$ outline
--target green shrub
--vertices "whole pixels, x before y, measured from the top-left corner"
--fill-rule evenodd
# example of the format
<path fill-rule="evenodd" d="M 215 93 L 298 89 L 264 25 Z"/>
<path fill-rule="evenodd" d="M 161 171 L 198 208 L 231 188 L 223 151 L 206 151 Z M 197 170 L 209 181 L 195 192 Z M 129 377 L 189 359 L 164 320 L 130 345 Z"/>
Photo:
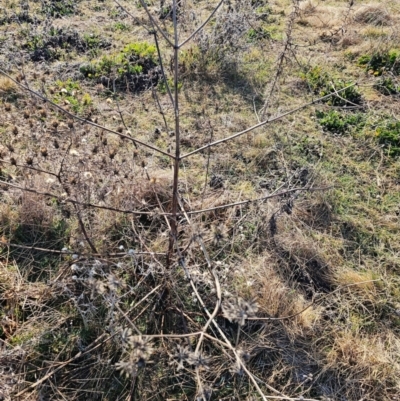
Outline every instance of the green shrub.
<path fill-rule="evenodd" d="M 390 119 L 390 120 L 385 121 L 383 125 L 377 128 L 376 132 L 376 136 L 378 137 L 379 142 L 386 148 L 388 148 L 389 155 L 394 156 L 400 156 L 400 121 Z"/>
<path fill-rule="evenodd" d="M 365 55 L 361 56 L 358 60 L 358 66 L 364 66 L 367 71 L 376 76 L 381 76 L 385 71 L 389 71 L 396 75 L 400 75 L 400 52 L 396 50 L 392 50 L 387 52 L 376 52 L 371 55 Z"/>
<path fill-rule="evenodd" d="M 400 92 L 400 86 L 395 83 L 391 77 L 385 77 L 387 78 L 382 77 L 374 84 L 374 88 L 380 92 L 385 95 L 392 95 L 399 94 Z"/>
<path fill-rule="evenodd" d="M 249 42 L 251 42 L 265 39 L 269 39 L 273 36 L 272 35 L 276 29 L 272 28 L 269 28 L 261 27 L 259 28 L 250 28 L 248 32 L 247 31 L 247 35 Z"/>
<path fill-rule="evenodd" d="M 120 53 L 109 56 L 105 56 L 100 60 L 96 62 L 81 65 L 80 71 L 86 78 L 99 80 L 104 84 L 111 82 L 115 83 L 117 87 L 125 87 L 128 85 L 133 87 L 130 89 L 140 90 L 158 83 L 159 75 L 157 67 L 157 52 L 155 46 L 144 42 L 128 44 Z"/>
<path fill-rule="evenodd" d="M 122 22 L 116 22 L 113 26 L 113 30 L 116 31 L 125 31 L 129 30 L 129 26 L 126 24 Z"/>
<path fill-rule="evenodd" d="M 70 15 L 75 13 L 77 0 L 44 0 L 42 3 L 42 12 L 47 15 L 54 17 L 59 18 Z"/>
<path fill-rule="evenodd" d="M 355 86 L 350 86 L 352 82 L 339 79 L 334 79 L 330 77 L 328 73 L 323 71 L 321 67 L 314 67 L 302 75 L 302 77 L 309 87 L 317 96 L 322 97 L 336 92 L 345 88 L 339 95 L 333 95 L 323 101 L 326 103 L 333 106 L 349 106 L 349 102 L 358 105 L 362 103 L 362 96 L 357 90 Z"/>
<path fill-rule="evenodd" d="M 365 122 L 365 118 L 363 114 L 359 113 L 343 113 L 333 110 L 326 112 L 321 111 L 317 111 L 316 115 L 321 126 L 323 127 L 324 131 L 328 131 L 332 133 L 339 134 L 347 134 L 352 132 L 355 128 L 364 126 Z"/>
<path fill-rule="evenodd" d="M 56 81 L 56 84 L 60 92 L 54 97 L 54 102 L 58 104 L 62 102 L 69 104 L 72 109 L 75 113 L 80 114 L 93 104 L 90 94 L 86 93 L 82 94 L 80 84 L 70 79 L 66 81 Z"/>

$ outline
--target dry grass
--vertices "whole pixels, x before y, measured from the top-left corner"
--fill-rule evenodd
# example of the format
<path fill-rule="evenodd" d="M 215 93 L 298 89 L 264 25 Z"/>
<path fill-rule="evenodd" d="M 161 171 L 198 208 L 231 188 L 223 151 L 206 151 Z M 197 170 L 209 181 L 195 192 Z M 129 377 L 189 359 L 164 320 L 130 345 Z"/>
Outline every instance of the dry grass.
<path fill-rule="evenodd" d="M 185 47 L 180 68 L 188 69 L 180 78 L 181 147 L 183 154 L 257 124 L 267 94 L 272 89 L 266 116 L 274 117 L 317 97 L 308 73 L 322 69 L 326 82 L 358 82 L 364 107 L 353 110 L 320 102 L 242 136 L 181 160 L 178 191 L 184 210 L 213 209 L 202 213 L 178 216 L 178 232 L 171 259 L 165 254 L 169 247 L 171 218 L 159 212 L 171 212 L 173 172 L 171 158 L 104 130 L 77 122 L 19 89 L 9 78 L 0 77 L 0 124 L 1 236 L 0 273 L 0 365 L 11 368 L 0 379 L 0 390 L 7 401 L 32 385 L 20 399 L 112 401 L 131 399 L 149 401 L 254 399 L 254 388 L 229 347 L 221 346 L 222 333 L 240 353 L 267 397 L 275 395 L 265 383 L 291 398 L 394 401 L 400 391 L 398 353 L 400 289 L 398 251 L 399 160 L 390 156 L 374 134 L 391 117 L 399 120 L 397 96 L 383 96 L 375 87 L 377 79 L 357 63 L 360 57 L 397 46 L 396 8 L 373 3 L 350 9 L 344 1 L 302 1 L 291 25 L 292 1 L 270 2 L 244 0 L 224 4 L 205 31 Z M 113 49 L 94 48 L 89 52 L 67 51 L 60 45 L 58 60 L 33 61 L 33 49 L 49 32 L 38 2 L 32 2 L 29 14 L 38 18 L 37 26 L 28 22 L 0 24 L 0 60 L 18 81 L 23 76 L 6 61 L 15 58 L 15 48 L 23 54 L 23 70 L 29 86 L 86 118 L 171 153 L 175 152 L 174 111 L 162 85 L 140 93 L 111 92 L 99 81 L 82 78 L 78 66 L 119 52 L 128 43 L 154 40 L 140 25 L 126 16 L 111 0 L 106 0 L 101 8 L 93 2 L 76 2 L 79 12 L 61 17 L 48 16 L 54 27 L 74 27 L 84 39 L 95 33 L 113 44 Z M 217 288 L 210 264 L 221 285 L 223 305 L 230 301 L 240 309 L 230 320 L 219 309 L 215 321 L 206 331 L 219 341 L 204 337 L 199 350 L 206 360 L 197 360 L 193 354 L 200 337 L 174 339 L 165 335 L 201 331 L 208 319 L 204 309 L 214 311 Z M 183 2 L 180 18 L 182 39 L 208 16 L 215 2 Z M 363 124 L 340 134 L 324 129 L 316 111 L 343 116 L 362 115 Z M 301 187 L 310 189 L 225 208 L 218 207 Z M 160 38 L 166 75 L 173 79 L 172 53 Z M 160 17 L 154 2 L 155 20 L 172 34 L 171 19 Z M 123 2 L 136 17 L 146 20 L 145 9 Z M 123 330 L 136 327 L 148 339 L 145 343 Z M 126 362 L 131 370 L 128 378 L 117 369 Z M 92 99 L 90 106 L 80 101 L 85 93 Z M 191 356 L 179 361 L 179 350 Z M 199 395 L 202 386 L 213 395 Z M 59 368 L 39 385 L 37 381 Z"/>
<path fill-rule="evenodd" d="M 391 24 L 391 17 L 388 11 L 384 5 L 367 5 L 362 7 L 357 10 L 354 17 L 355 21 L 359 23 L 368 24 L 376 26 L 387 26 Z"/>
<path fill-rule="evenodd" d="M 3 97 L 5 97 L 11 94 L 12 93 L 16 92 L 17 88 L 13 81 L 12 82 L 9 78 L 2 76 L 0 76 L 0 95 Z"/>

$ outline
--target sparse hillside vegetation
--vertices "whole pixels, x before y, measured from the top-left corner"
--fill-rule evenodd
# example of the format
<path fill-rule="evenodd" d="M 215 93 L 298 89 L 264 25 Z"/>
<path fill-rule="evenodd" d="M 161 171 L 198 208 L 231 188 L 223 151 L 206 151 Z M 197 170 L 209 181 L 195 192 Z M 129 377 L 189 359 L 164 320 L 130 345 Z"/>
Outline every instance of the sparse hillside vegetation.
<path fill-rule="evenodd" d="M 241 400 L 400 401 L 400 247 L 399 243 L 400 203 L 400 8 L 397 0 L 355 2 L 344 0 L 184 0 L 67 0 L 3 0 L 0 11 L 0 400 L 142 401 L 181 400 Z"/>

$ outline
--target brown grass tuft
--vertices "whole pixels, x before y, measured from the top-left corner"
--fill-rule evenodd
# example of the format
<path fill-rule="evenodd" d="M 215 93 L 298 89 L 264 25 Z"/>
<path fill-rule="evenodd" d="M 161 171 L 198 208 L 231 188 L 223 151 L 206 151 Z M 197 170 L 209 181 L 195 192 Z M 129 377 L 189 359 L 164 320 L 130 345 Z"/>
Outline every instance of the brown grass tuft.
<path fill-rule="evenodd" d="M 305 308 L 311 304 L 297 291 L 295 291 L 287 284 L 273 267 L 274 263 L 273 257 L 269 258 L 264 257 L 249 263 L 246 273 L 248 278 L 246 285 L 252 287 L 251 296 L 257 299 L 259 306 L 259 312 L 265 314 L 269 317 L 278 318 L 284 318 L 295 315 L 292 319 L 283 321 L 292 335 L 301 331 L 311 329 L 319 319 L 321 312 L 320 308 L 313 306 Z"/>
<path fill-rule="evenodd" d="M 8 95 L 16 91 L 16 87 L 17 88 L 13 81 L 6 77 L 0 76 L 0 96 Z"/>
<path fill-rule="evenodd" d="M 390 15 L 384 6 L 380 5 L 368 5 L 370 6 L 365 6 L 359 9 L 356 13 L 354 18 L 356 22 L 378 26 L 387 26 L 391 24 L 391 19 Z"/>
<path fill-rule="evenodd" d="M 332 348 L 327 355 L 328 364 L 342 369 L 350 374 L 349 380 L 362 380 L 368 386 L 380 385 L 384 390 L 386 385 L 392 384 L 398 381 L 398 376 L 400 373 L 400 366 L 396 357 L 399 347 L 399 341 L 389 334 L 386 340 L 384 335 L 380 336 L 361 336 L 360 333 L 345 332 L 335 338 Z"/>

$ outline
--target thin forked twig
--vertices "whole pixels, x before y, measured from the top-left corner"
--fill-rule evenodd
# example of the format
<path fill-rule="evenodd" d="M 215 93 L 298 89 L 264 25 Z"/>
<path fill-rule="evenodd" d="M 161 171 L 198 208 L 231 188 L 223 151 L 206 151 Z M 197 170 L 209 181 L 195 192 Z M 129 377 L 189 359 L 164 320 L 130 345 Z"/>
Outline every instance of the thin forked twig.
<path fill-rule="evenodd" d="M 223 4 L 224 0 L 221 0 L 218 4 L 213 10 L 209 16 L 193 33 L 189 35 L 189 37 L 182 41 L 178 46 L 178 48 L 181 48 L 182 47 L 188 42 L 198 33 L 203 29 L 218 10 L 222 4 Z"/>
<path fill-rule="evenodd" d="M 171 47 L 174 47 L 174 43 L 171 40 L 167 35 L 164 30 L 160 28 L 160 27 L 154 19 L 149 10 L 148 9 L 146 2 L 144 0 L 140 0 L 140 2 L 142 6 L 145 10 L 153 26 L 155 26 L 157 29 L 168 43 Z"/>

